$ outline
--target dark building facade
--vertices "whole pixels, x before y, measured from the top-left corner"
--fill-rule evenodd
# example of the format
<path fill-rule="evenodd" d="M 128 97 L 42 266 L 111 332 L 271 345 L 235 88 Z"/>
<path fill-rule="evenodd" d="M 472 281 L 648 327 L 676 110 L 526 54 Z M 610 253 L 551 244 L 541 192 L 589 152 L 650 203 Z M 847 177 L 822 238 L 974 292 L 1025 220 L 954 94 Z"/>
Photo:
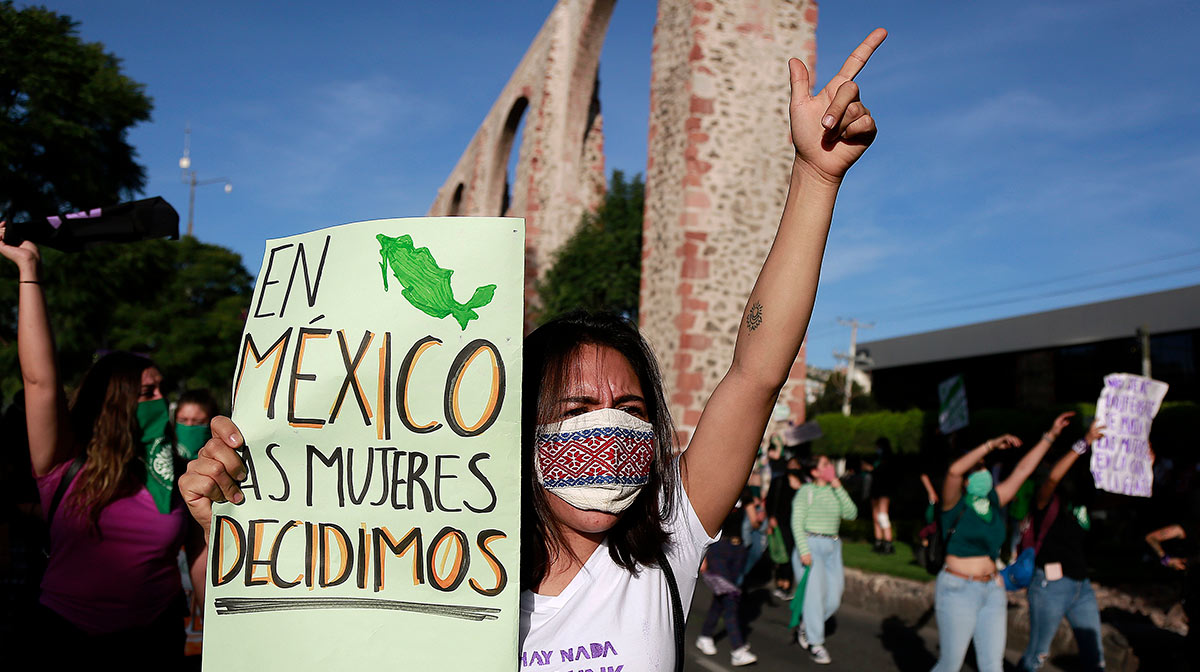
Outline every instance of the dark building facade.
<path fill-rule="evenodd" d="M 1197 401 L 1200 397 L 1197 368 L 1200 363 L 1200 285 L 1153 293 L 859 344 L 858 352 L 870 356 L 873 394 L 884 409 L 938 408 L 937 384 L 953 375 L 963 374 L 970 408 L 1044 408 L 1064 403 L 1096 402 L 1105 374 L 1116 372 L 1142 373 L 1142 347 L 1138 329 L 1148 330 L 1152 377 L 1170 384 L 1167 401 Z"/>

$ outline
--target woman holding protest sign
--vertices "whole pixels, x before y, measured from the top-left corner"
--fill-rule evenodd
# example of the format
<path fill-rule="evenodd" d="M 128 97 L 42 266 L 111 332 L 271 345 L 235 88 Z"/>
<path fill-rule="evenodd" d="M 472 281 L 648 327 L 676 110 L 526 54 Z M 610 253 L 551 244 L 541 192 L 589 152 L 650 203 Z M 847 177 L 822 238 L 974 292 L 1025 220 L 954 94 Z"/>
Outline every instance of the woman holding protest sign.
<path fill-rule="evenodd" d="M 1086 670 L 1100 670 L 1104 668 L 1100 615 L 1096 599 L 1087 575 L 1086 552 L 1086 533 L 1091 528 L 1088 506 L 1095 492 L 1088 470 L 1070 470 L 1102 434 L 1103 427 L 1094 423 L 1087 433 L 1059 458 L 1037 491 L 1031 524 L 1021 545 L 1034 549 L 1036 568 L 1028 588 L 1030 639 L 1019 665 L 1020 670 L 1034 672 L 1042 667 L 1049 654 L 1049 649 L 1061 620 L 1066 617 L 1074 632 L 1080 655 L 1080 668 Z"/>
<path fill-rule="evenodd" d="M 680 669 L 684 605 L 690 604 L 700 560 L 745 484 L 775 399 L 801 346 L 810 316 L 835 199 L 843 177 L 874 139 L 877 130 L 853 80 L 887 34 L 878 28 L 858 47 L 827 86 L 812 96 L 808 70 L 799 60 L 791 59 L 791 132 L 795 151 L 789 191 L 775 241 L 746 304 L 730 370 L 709 398 L 687 450 L 679 456 L 655 357 L 634 325 L 617 316 L 572 315 L 548 323 L 526 338 L 522 552 L 522 653 L 539 665 L 560 661 L 554 656 L 589 644 L 606 662 L 652 670 Z M 246 472 L 234 449 L 241 445 L 240 435 L 228 418 L 218 418 L 212 425 L 214 434 L 179 485 L 196 519 L 208 525 L 212 501 L 243 501 L 237 482 Z M 588 449 L 582 435 L 601 437 L 615 448 L 603 466 L 605 479 L 581 478 L 566 455 Z"/>
<path fill-rule="evenodd" d="M 942 489 L 941 527 L 946 538 L 945 563 L 937 578 L 935 604 L 939 635 L 940 656 L 933 670 L 939 672 L 960 670 L 969 646 L 974 640 L 977 668 L 982 672 L 999 672 L 1002 668 L 1006 637 L 1006 607 L 1005 586 L 995 564 L 1006 536 L 1006 520 L 1003 510 L 1036 467 L 1075 413 L 1060 414 L 1041 439 L 1018 463 L 1009 476 L 995 485 L 984 459 L 993 451 L 1022 446 L 1021 440 L 1010 434 L 991 439 L 965 454 L 950 465 Z"/>
<path fill-rule="evenodd" d="M 31 241 L 11 246 L 3 241 L 7 226 L 0 222 L 0 254 L 12 261 L 19 270 L 18 354 L 24 385 L 29 454 L 49 532 L 49 561 L 41 586 L 40 607 L 30 622 L 32 638 L 43 646 L 35 650 L 55 667 L 69 668 L 82 661 L 119 663 L 127 669 L 173 668 L 183 661 L 183 594 L 176 559 L 179 548 L 188 540 L 194 576 L 203 571 L 203 540 L 200 529 L 189 521 L 175 489 L 176 464 L 168 424 L 168 408 L 160 389 L 162 375 L 150 360 L 124 351 L 103 355 L 85 374 L 68 405 L 60 379 L 40 275 L 40 252 Z"/>

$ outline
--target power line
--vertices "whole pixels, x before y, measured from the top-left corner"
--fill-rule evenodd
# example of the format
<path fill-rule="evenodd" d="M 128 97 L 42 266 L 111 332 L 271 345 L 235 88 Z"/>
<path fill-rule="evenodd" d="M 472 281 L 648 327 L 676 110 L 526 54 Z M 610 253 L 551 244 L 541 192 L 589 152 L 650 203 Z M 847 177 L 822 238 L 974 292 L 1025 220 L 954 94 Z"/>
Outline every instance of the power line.
<path fill-rule="evenodd" d="M 956 311 L 962 311 L 1052 297 L 1081 292 L 1162 277 L 1200 270 L 1200 265 L 1121 279 L 1079 287 L 1053 291 L 985 302 L 952 306 L 913 313 L 897 318 L 891 321 L 901 321 L 911 318 Z"/>
<path fill-rule="evenodd" d="M 891 308 L 879 313 L 874 313 L 877 319 L 897 314 L 904 314 L 900 318 L 890 321 L 902 321 L 912 318 L 960 310 L 966 310 L 1047 298 L 1097 289 L 1200 270 L 1200 265 L 1177 269 L 1049 292 L 969 304 L 963 304 L 910 313 L 913 308 L 933 307 L 952 301 L 984 296 L 985 292 L 977 292 L 919 302 L 905 306 Z M 1110 268 L 1088 273 L 1075 273 L 1017 285 L 990 291 L 994 293 L 1004 293 L 1084 277 L 1100 275 L 1126 270 L 1130 268 L 1192 255 L 1200 253 L 1200 247 L 1184 251 L 1122 264 L 1119 268 Z M 814 331 L 811 324 L 805 338 L 823 338 L 841 330 L 838 325 L 829 325 Z"/>
<path fill-rule="evenodd" d="M 1087 273 L 1074 273 L 1030 282 L 1003 288 L 939 298 L 898 307 L 893 307 L 883 312 L 876 314 L 877 318 L 900 313 L 905 313 L 914 308 L 923 308 L 949 302 L 974 298 L 988 294 L 1006 293 L 1065 281 L 1123 271 L 1136 267 L 1200 253 L 1200 248 L 1189 250 L 1133 262 L 1123 263 L 1120 267 L 1103 269 Z"/>

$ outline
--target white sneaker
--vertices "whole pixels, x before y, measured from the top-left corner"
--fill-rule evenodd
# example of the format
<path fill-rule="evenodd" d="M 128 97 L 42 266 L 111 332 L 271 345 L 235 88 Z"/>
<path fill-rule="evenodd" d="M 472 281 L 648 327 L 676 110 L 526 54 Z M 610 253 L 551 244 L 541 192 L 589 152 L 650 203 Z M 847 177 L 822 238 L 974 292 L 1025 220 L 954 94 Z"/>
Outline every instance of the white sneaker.
<path fill-rule="evenodd" d="M 731 665 L 735 667 L 749 665 L 754 663 L 758 660 L 756 655 L 750 651 L 750 646 L 747 644 L 732 651 L 731 656 Z"/>
<path fill-rule="evenodd" d="M 711 656 L 718 652 L 713 639 L 707 636 L 701 636 L 697 638 L 695 645 L 703 654 Z"/>
<path fill-rule="evenodd" d="M 796 641 L 804 650 L 808 650 L 810 648 L 810 644 L 806 634 L 805 628 L 803 622 L 797 627 L 796 637 Z"/>
<path fill-rule="evenodd" d="M 832 659 L 823 645 L 816 644 L 811 647 L 810 651 L 813 657 L 813 662 L 819 664 L 830 664 Z"/>

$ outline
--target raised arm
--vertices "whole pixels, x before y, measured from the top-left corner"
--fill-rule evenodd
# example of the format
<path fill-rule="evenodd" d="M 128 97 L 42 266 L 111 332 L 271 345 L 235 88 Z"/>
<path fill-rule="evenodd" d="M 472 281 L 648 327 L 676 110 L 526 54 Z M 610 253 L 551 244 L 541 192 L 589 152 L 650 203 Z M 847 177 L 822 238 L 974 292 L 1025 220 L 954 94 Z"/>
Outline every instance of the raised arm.
<path fill-rule="evenodd" d="M 1074 412 L 1067 412 L 1061 414 L 1054 420 L 1050 429 L 1044 433 L 1038 443 L 1021 458 L 1009 476 L 996 486 L 996 492 L 1000 506 L 1005 506 L 1013 499 L 1020 488 L 1033 472 L 1044 457 L 1046 453 L 1065 427 L 1069 425 Z"/>
<path fill-rule="evenodd" d="M 920 473 L 920 480 L 927 494 L 927 497 L 930 504 L 934 504 L 938 502 L 939 498 L 929 476 L 925 473 Z"/>
<path fill-rule="evenodd" d="M 822 259 L 838 188 L 846 172 L 876 136 L 875 122 L 861 102 L 853 79 L 886 36 L 884 29 L 877 29 L 858 47 L 827 86 L 813 97 L 807 69 L 797 58 L 789 61 L 791 80 L 791 129 L 795 152 L 787 198 L 776 237 L 744 309 L 731 367 L 708 401 L 683 459 L 683 477 L 688 496 L 707 532 L 714 534 L 745 484 L 772 407 L 803 342 L 814 301 Z"/>
<path fill-rule="evenodd" d="M 949 466 L 943 485 L 942 506 L 945 511 L 953 508 L 961 498 L 963 477 L 970 470 L 981 461 L 994 449 L 1004 449 L 1010 446 L 1021 446 L 1021 441 L 1010 433 L 989 440 L 964 454 Z"/>
<path fill-rule="evenodd" d="M 43 476 L 55 466 L 71 458 L 65 399 L 59 380 L 55 356 L 55 349 L 40 278 L 40 252 L 32 242 L 25 241 L 15 247 L 4 242 L 6 224 L 0 221 L 0 254 L 16 264 L 19 274 L 18 322 L 18 356 L 24 385 L 28 442 L 32 468 L 35 476 Z"/>
<path fill-rule="evenodd" d="M 1094 422 L 1084 439 L 1078 442 L 1057 461 L 1046 479 L 1038 489 L 1035 502 L 1038 509 L 1044 509 L 1050 502 L 1057 486 L 1066 475 L 1079 457 L 1086 453 L 1087 449 L 1102 435 L 1103 426 Z"/>
<path fill-rule="evenodd" d="M 1179 558 L 1173 558 L 1165 553 L 1161 545 L 1165 541 L 1178 538 L 1186 538 L 1186 533 L 1182 525 L 1174 524 L 1152 531 L 1146 535 L 1145 540 L 1155 552 L 1163 565 L 1173 569 L 1182 570 L 1186 569 L 1186 560 Z"/>

